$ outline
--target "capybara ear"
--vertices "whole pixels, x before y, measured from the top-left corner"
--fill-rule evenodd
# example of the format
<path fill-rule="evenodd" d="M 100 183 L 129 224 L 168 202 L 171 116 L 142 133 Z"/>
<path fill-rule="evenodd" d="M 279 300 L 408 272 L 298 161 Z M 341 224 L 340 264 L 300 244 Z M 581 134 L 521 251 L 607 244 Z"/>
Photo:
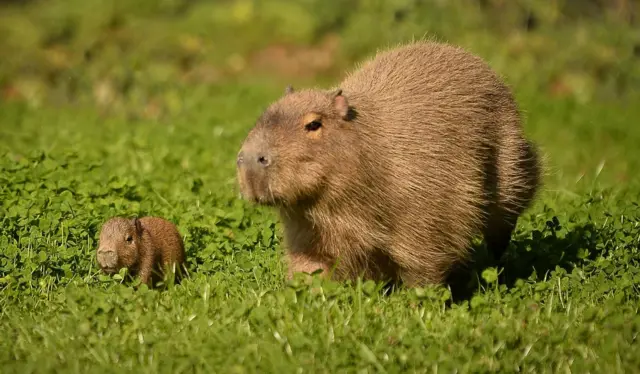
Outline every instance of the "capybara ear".
<path fill-rule="evenodd" d="M 140 235 L 142 232 L 142 228 L 141 223 L 138 217 L 136 217 L 132 219 L 132 223 L 135 229 L 136 233 L 136 234 Z"/>
<path fill-rule="evenodd" d="M 290 85 L 288 85 L 285 89 L 285 95 L 288 95 L 294 92 L 294 88 Z"/>
<path fill-rule="evenodd" d="M 333 92 L 332 96 L 334 107 L 342 119 L 347 120 L 349 119 L 349 112 L 350 110 L 348 101 L 346 97 L 342 93 L 342 89 L 339 88 Z"/>

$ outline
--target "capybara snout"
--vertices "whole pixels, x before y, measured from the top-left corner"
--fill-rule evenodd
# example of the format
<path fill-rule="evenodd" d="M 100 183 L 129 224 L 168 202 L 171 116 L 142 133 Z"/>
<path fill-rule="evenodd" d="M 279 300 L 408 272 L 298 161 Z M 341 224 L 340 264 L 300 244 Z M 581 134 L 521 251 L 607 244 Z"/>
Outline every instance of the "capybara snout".
<path fill-rule="evenodd" d="M 248 138 L 238 155 L 237 160 L 237 170 L 241 193 L 244 198 L 253 201 L 267 204 L 273 201 L 273 195 L 270 191 L 269 174 L 272 164 L 273 159 L 265 142 L 261 139 L 259 133 L 252 137 Z"/>
<path fill-rule="evenodd" d="M 97 252 L 97 260 L 100 267 L 102 271 L 108 274 L 115 273 L 117 270 L 117 260 L 118 262 L 116 250 L 109 248 L 100 248 Z"/>

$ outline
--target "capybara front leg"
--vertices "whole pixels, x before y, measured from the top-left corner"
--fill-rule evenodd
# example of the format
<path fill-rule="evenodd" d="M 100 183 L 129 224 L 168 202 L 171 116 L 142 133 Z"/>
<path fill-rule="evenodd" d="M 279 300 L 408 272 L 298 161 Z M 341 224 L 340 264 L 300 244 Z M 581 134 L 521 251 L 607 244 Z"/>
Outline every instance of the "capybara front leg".
<path fill-rule="evenodd" d="M 306 273 L 311 274 L 318 270 L 322 270 L 322 276 L 328 278 L 332 265 L 328 260 L 303 252 L 290 252 L 288 255 L 288 270 L 287 279 L 292 280 L 295 273 Z"/>

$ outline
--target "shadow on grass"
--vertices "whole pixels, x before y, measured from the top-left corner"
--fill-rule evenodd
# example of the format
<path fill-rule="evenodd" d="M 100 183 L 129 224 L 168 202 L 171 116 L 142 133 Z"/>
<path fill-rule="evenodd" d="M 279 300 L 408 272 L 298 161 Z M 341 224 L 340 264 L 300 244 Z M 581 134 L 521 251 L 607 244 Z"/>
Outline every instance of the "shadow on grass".
<path fill-rule="evenodd" d="M 487 284 L 482 278 L 482 272 L 489 267 L 497 267 L 499 272 L 498 282 L 512 288 L 518 279 L 528 279 L 535 274 L 535 279 L 542 279 L 546 273 L 559 267 L 568 271 L 587 260 L 595 258 L 600 250 L 596 248 L 596 244 L 603 241 L 603 232 L 591 224 L 582 225 L 563 232 L 557 220 L 547 222 L 547 227 L 543 231 L 534 230 L 529 238 L 513 237 L 507 252 L 500 260 L 494 259 L 484 242 L 474 248 L 474 257 L 469 264 L 459 266 L 453 270 L 447 282 L 451 289 L 453 302 L 458 302 L 470 299 L 480 286 Z"/>

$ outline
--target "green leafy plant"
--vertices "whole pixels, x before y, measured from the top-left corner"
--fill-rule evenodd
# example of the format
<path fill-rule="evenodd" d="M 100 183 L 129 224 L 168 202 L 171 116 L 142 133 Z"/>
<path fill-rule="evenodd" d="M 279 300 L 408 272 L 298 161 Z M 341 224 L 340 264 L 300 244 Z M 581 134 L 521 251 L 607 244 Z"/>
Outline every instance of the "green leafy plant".
<path fill-rule="evenodd" d="M 613 6 L 592 0 L 578 10 L 577 2 L 493 1 L 420 2 L 416 1 L 355 1 L 347 9 L 343 2 L 307 0 L 293 3 L 258 1 L 116 1 L 100 4 L 71 0 L 0 6 L 0 69 L 0 366 L 4 372 L 381 372 L 637 372 L 640 365 L 638 301 L 640 293 L 640 149 L 638 94 L 637 34 Z M 285 281 L 281 226 L 274 212 L 239 200 L 235 179 L 235 158 L 239 145 L 261 110 L 290 83 L 301 86 L 335 80 L 358 59 L 380 47 L 426 34 L 464 45 L 485 57 L 511 84 L 525 116 L 525 130 L 546 155 L 545 187 L 533 207 L 522 216 L 502 263 L 494 262 L 481 240 L 473 244 L 474 259 L 446 285 L 410 289 L 367 281 L 334 282 L 312 275 Z M 151 290 L 123 272 L 109 276 L 99 272 L 94 256 L 101 224 L 112 216 L 157 215 L 175 222 L 185 241 L 188 276 L 176 285 L 169 278 L 163 288 Z M 296 62 L 329 59 L 330 68 L 305 70 Z"/>

